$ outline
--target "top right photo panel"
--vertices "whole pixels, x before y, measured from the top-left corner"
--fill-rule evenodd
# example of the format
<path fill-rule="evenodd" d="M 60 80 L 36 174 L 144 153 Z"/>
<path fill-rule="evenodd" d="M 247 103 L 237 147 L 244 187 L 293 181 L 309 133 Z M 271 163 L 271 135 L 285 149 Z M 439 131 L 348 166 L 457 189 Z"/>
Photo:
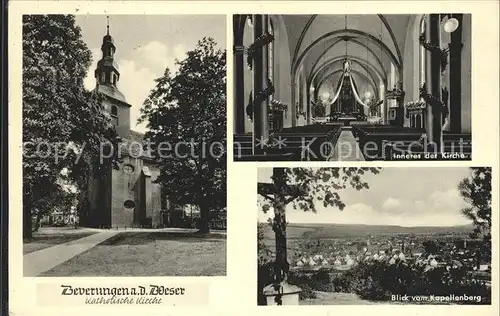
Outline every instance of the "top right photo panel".
<path fill-rule="evenodd" d="M 471 93 L 471 14 L 442 13 L 438 14 L 281 15 L 233 15 L 234 70 L 233 77 L 233 157 L 234 161 L 426 161 L 472 160 Z"/>

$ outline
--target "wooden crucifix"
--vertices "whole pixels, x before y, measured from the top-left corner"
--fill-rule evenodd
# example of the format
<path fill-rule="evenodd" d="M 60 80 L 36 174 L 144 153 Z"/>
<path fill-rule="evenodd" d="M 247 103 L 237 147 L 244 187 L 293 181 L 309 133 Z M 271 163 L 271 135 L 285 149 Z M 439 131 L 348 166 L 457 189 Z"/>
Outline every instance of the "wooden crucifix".
<path fill-rule="evenodd" d="M 287 280 L 289 269 L 289 264 L 287 258 L 286 222 L 285 208 L 287 204 L 299 197 L 307 195 L 306 194 L 305 190 L 298 185 L 293 185 L 287 184 L 287 176 L 285 168 L 273 168 L 272 183 L 258 183 L 258 193 L 270 201 L 274 210 L 274 218 L 272 224 L 273 231 L 275 232 L 276 257 L 275 262 L 275 282 L 276 286 L 280 286 L 281 282 Z M 281 298 L 277 296 L 277 304 L 281 306 Z"/>

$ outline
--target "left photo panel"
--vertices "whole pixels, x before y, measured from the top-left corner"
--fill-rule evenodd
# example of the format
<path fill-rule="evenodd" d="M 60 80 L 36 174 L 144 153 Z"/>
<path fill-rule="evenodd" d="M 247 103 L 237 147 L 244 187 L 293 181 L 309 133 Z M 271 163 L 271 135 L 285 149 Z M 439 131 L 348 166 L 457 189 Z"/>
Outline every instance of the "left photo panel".
<path fill-rule="evenodd" d="M 24 15 L 22 30 L 23 216 L 23 271 L 25 277 L 102 276 L 226 276 L 226 270 L 226 54 L 226 15 Z"/>

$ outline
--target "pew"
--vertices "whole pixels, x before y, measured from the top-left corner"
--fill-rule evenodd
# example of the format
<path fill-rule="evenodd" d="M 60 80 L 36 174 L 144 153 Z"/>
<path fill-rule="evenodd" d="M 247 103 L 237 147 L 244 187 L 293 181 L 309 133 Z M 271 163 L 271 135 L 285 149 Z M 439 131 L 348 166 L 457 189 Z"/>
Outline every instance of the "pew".
<path fill-rule="evenodd" d="M 340 134 L 340 124 L 314 124 L 310 125 L 300 126 L 283 129 L 270 135 L 268 145 L 262 149 L 258 147 L 257 154 L 252 149 L 252 134 L 238 134 L 234 135 L 233 150 L 235 161 L 315 161 L 326 160 L 327 156 L 331 154 Z"/>
<path fill-rule="evenodd" d="M 423 132 L 421 129 L 405 128 L 387 125 L 357 125 L 352 127 L 353 135 L 358 140 L 359 146 L 363 154 L 366 161 L 377 160 L 386 160 L 388 143 L 395 143 L 407 141 L 408 142 L 418 142 L 422 136 Z"/>
<path fill-rule="evenodd" d="M 387 141 L 383 144 L 386 160 L 471 160 L 472 156 L 472 149 L 471 134 L 455 134 L 443 133 L 443 154 L 438 150 L 435 144 L 426 144 L 422 142 L 404 140 L 395 142 Z"/>

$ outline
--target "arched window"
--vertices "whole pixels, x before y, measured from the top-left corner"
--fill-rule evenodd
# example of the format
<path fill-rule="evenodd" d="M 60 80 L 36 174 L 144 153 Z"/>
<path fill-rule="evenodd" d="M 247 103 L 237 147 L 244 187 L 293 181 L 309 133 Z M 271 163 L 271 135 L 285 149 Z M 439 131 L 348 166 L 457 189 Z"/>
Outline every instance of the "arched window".
<path fill-rule="evenodd" d="M 274 41 L 273 41 L 269 43 L 268 48 L 268 75 L 270 80 L 274 83 Z M 274 36 L 274 29 L 273 24 L 271 19 L 269 19 L 268 28 L 269 35 L 270 34 Z"/>
<path fill-rule="evenodd" d="M 421 45 L 419 45 L 419 67 L 420 65 L 419 74 L 419 87 L 423 87 L 422 86 L 426 81 L 427 63 L 426 56 L 426 52 L 425 48 Z M 419 34 L 421 36 L 423 35 L 427 41 L 426 29 L 427 25 L 426 20 L 426 15 L 421 16 Z"/>
<path fill-rule="evenodd" d="M 111 116 L 112 122 L 116 127 L 118 124 L 118 107 L 115 105 L 114 104 L 111 108 Z"/>

